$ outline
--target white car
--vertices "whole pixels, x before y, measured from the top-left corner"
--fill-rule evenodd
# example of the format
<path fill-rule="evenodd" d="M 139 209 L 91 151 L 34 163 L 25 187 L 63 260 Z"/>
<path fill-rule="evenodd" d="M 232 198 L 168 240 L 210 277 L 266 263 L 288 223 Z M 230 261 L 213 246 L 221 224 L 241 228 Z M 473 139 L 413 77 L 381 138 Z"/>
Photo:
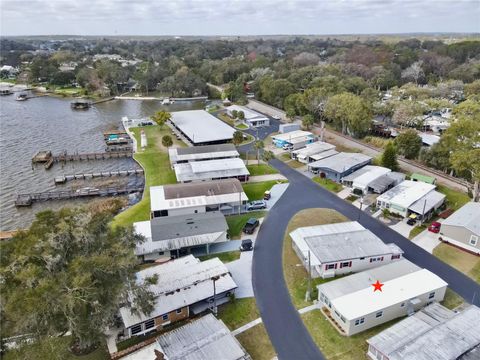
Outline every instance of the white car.
<path fill-rule="evenodd" d="M 272 118 L 277 120 L 281 120 L 281 117 L 278 115 L 273 115 Z"/>

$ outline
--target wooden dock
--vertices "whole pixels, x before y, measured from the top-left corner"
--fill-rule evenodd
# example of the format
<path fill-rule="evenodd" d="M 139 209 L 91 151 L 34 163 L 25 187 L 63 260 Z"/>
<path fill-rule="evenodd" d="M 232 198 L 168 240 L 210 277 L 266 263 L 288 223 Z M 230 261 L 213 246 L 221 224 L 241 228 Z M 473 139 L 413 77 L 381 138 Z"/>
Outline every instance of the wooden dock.
<path fill-rule="evenodd" d="M 54 155 L 49 151 L 40 151 L 32 157 L 32 163 L 44 163 L 45 168 L 48 169 L 55 163 L 62 162 L 64 163 L 72 161 L 104 160 L 106 159 L 119 158 L 133 157 L 133 153 L 132 148 L 128 150 L 114 151 L 109 151 L 101 153 L 83 153 L 69 154 L 66 152 L 58 155 Z"/>
<path fill-rule="evenodd" d="M 22 207 L 30 206 L 35 202 L 39 201 L 60 200 L 64 200 L 81 198 L 99 196 L 115 196 L 144 191 L 143 185 L 134 185 L 132 186 L 123 186 L 104 188 L 86 188 L 75 190 L 51 191 L 47 192 L 31 193 L 19 194 L 15 202 L 15 206 Z"/>
<path fill-rule="evenodd" d="M 127 176 L 138 175 L 143 174 L 143 169 L 133 169 L 129 170 L 111 171 L 107 172 L 87 173 L 78 174 L 59 176 L 61 177 L 55 177 L 54 182 L 56 184 L 63 184 L 68 181 L 77 180 L 83 180 L 103 177 L 122 176 Z"/>

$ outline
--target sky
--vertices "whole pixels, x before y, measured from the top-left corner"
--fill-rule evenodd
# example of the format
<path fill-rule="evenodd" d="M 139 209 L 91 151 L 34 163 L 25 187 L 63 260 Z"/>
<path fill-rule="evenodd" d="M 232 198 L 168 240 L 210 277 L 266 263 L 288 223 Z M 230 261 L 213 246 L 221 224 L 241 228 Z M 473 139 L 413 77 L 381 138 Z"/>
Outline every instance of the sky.
<path fill-rule="evenodd" d="M 0 36 L 21 35 L 264 35 L 287 34 L 367 34 L 429 32 L 480 32 L 480 0 L 276 0 L 73 0 L 0 0 Z"/>

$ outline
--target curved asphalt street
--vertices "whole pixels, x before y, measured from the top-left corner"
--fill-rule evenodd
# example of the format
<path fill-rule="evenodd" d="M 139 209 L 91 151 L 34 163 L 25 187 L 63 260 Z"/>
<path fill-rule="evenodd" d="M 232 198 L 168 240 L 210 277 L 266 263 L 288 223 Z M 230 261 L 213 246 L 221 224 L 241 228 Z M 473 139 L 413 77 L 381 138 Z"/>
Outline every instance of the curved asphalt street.
<path fill-rule="evenodd" d="M 291 183 L 281 198 L 269 212 L 258 233 L 253 256 L 253 286 L 256 300 L 262 319 L 279 359 L 284 360 L 320 359 L 324 358 L 305 327 L 297 311 L 292 304 L 283 276 L 282 261 L 282 248 L 284 235 L 288 222 L 294 214 L 303 209 L 316 207 L 333 209 L 353 220 L 358 220 L 366 228 L 374 233 L 387 243 L 393 242 L 403 249 L 405 257 L 419 266 L 434 272 L 448 283 L 450 288 L 459 294 L 468 302 L 480 306 L 480 284 L 444 263 L 385 225 L 365 213 L 360 213 L 359 209 L 319 186 L 309 179 L 275 158 L 270 163 L 279 170 Z"/>

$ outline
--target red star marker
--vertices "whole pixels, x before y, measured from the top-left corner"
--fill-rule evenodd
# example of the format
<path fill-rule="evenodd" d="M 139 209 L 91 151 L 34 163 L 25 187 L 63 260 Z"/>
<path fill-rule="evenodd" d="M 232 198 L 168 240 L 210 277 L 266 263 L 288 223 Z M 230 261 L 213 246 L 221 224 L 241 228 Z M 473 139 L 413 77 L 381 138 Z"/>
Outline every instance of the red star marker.
<path fill-rule="evenodd" d="M 372 284 L 371 284 L 374 288 L 374 292 L 378 290 L 378 291 L 382 292 L 382 286 L 385 284 L 380 283 L 377 279 L 376 283 Z"/>

